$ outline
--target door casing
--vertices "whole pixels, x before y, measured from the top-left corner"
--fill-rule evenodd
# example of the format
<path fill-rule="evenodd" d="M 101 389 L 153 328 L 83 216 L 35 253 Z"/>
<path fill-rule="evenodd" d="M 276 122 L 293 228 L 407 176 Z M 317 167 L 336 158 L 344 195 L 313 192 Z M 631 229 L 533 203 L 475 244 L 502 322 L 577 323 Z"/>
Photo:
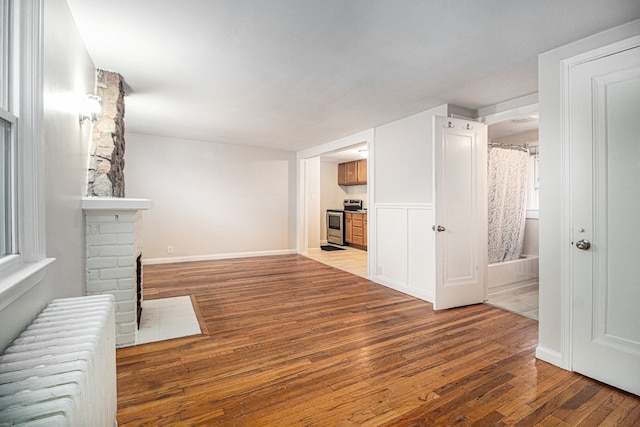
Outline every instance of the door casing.
<path fill-rule="evenodd" d="M 570 243 L 573 236 L 571 220 L 571 196 L 572 189 L 571 166 L 571 136 L 569 130 L 571 125 L 570 120 L 571 113 L 570 94 L 570 80 L 572 68 L 578 65 L 640 46 L 640 36 L 636 36 L 577 55 L 561 61 L 561 92 L 560 96 L 561 104 L 560 108 L 561 116 L 562 178 L 561 187 L 561 240 L 560 263 L 562 267 L 560 293 L 561 344 L 560 367 L 569 370 L 573 370 L 573 317 L 572 304 L 574 293 L 571 271 L 573 247 Z"/>

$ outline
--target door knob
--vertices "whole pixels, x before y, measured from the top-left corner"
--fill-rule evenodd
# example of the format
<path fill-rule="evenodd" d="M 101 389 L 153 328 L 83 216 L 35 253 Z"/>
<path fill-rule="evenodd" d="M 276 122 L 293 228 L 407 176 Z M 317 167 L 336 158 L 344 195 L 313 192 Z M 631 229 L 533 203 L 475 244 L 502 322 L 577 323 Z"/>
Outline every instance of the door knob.
<path fill-rule="evenodd" d="M 438 225 L 436 229 L 436 225 L 432 226 L 432 230 L 435 231 L 441 232 L 445 231 L 445 227 Z"/>
<path fill-rule="evenodd" d="M 576 247 L 579 249 L 584 250 L 588 250 L 592 244 L 587 240 L 582 239 L 576 242 Z"/>

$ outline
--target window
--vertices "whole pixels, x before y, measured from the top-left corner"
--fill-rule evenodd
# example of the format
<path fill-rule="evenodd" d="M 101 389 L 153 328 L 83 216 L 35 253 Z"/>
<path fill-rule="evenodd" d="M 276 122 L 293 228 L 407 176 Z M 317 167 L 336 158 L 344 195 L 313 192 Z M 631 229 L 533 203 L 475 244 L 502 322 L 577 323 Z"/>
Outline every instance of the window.
<path fill-rule="evenodd" d="M 0 206 L 0 216 L 2 219 L 0 226 L 0 258 L 15 253 L 15 231 L 14 220 L 15 216 L 14 189 L 14 181 L 13 153 L 14 151 L 12 141 L 12 123 L 0 118 L 0 189 L 1 193 Z"/>
<path fill-rule="evenodd" d="M 0 312 L 46 278 L 46 267 L 54 261 L 46 258 L 44 219 L 43 98 L 43 1 L 0 0 Z"/>
<path fill-rule="evenodd" d="M 11 35 L 12 26 L 11 13 L 11 1 L 3 0 L 0 4 L 0 259 L 15 253 L 17 249 L 16 238 L 16 226 L 15 219 L 16 215 L 15 192 L 16 181 L 14 131 L 16 119 L 11 110 L 12 90 L 11 68 L 12 62 Z"/>

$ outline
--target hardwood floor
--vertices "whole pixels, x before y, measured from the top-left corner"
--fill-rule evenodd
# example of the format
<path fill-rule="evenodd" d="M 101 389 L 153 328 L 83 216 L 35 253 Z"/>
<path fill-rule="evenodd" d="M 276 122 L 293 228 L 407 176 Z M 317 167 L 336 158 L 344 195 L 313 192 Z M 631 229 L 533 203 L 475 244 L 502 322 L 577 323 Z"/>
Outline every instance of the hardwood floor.
<path fill-rule="evenodd" d="M 640 399 L 577 374 L 562 370 L 533 357 L 537 339 L 537 321 L 482 304 L 438 312 L 425 302 L 299 255 L 144 266 L 145 299 L 191 294 L 205 334 L 117 350 L 118 388 L 118 421 L 120 426 L 203 425 L 343 426 L 352 425 L 563 425 L 600 425 L 631 426 L 640 424 Z"/>

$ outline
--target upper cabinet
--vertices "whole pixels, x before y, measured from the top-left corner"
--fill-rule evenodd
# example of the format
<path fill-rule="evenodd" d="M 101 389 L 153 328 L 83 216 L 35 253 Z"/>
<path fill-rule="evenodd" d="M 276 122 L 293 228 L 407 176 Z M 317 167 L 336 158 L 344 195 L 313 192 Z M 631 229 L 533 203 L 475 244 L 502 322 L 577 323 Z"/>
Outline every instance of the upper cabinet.
<path fill-rule="evenodd" d="M 367 159 L 354 161 L 338 164 L 338 185 L 358 185 L 367 184 Z"/>

